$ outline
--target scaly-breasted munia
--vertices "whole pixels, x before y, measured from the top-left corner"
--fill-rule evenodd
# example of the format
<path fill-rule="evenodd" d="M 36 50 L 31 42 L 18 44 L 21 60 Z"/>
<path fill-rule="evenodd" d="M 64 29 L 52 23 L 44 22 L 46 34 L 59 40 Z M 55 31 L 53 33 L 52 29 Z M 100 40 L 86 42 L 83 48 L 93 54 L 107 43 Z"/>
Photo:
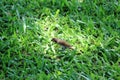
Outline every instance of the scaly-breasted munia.
<path fill-rule="evenodd" d="M 50 40 L 58 44 L 70 49 L 74 49 L 70 44 L 63 40 L 56 38 L 52 38 L 52 40 Z"/>

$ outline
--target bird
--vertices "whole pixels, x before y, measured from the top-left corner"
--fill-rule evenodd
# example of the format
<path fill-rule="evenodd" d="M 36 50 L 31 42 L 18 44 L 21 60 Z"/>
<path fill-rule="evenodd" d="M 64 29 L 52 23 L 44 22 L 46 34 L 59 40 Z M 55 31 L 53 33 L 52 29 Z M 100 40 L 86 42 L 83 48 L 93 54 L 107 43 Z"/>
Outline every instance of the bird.
<path fill-rule="evenodd" d="M 60 39 L 56 38 L 52 38 L 52 40 L 50 40 L 58 44 L 63 46 L 64 47 L 74 50 L 73 46 L 68 43 L 67 41 Z"/>

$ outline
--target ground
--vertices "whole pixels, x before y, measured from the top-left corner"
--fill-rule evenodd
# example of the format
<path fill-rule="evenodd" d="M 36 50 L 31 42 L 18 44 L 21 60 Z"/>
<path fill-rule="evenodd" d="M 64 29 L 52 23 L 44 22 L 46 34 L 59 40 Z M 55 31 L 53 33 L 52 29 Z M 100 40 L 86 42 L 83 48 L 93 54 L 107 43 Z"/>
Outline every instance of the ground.
<path fill-rule="evenodd" d="M 105 0 L 95 0 L 91 1 L 87 0 L 29 0 L 1 0 L 0 3 L 0 43 L 0 79 L 3 80 L 119 80 L 120 78 L 120 1 L 114 0 L 107 1 Z M 63 50 L 61 45 L 56 44 L 50 40 L 54 37 L 65 40 L 76 48 L 73 50 L 67 49 Z"/>

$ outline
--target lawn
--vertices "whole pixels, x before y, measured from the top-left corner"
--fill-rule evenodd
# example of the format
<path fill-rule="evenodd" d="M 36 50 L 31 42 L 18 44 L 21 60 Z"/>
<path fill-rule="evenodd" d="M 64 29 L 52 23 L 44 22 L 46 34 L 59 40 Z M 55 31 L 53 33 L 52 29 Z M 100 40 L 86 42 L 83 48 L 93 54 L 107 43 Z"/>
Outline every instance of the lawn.
<path fill-rule="evenodd" d="M 120 0 L 0 0 L 0 80 L 120 80 Z M 61 39 L 66 41 L 70 44 L 76 49 L 73 50 L 67 48 L 65 49 L 60 45 L 52 41 L 51 42 L 52 38 L 56 38 Z"/>

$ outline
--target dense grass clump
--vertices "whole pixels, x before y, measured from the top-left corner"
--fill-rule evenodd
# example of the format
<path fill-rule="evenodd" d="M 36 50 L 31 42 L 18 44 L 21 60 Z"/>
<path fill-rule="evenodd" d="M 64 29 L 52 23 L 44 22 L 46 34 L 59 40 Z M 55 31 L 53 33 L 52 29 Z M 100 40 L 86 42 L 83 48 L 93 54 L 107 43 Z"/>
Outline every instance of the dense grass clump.
<path fill-rule="evenodd" d="M 120 1 L 116 0 L 92 0 L 94 1 L 88 0 L 1 0 L 0 3 L 0 80 L 119 80 L 120 78 Z M 67 49 L 63 50 L 61 45 L 56 44 L 50 40 L 54 37 L 59 38 L 65 40 L 75 47 L 75 50 Z"/>

